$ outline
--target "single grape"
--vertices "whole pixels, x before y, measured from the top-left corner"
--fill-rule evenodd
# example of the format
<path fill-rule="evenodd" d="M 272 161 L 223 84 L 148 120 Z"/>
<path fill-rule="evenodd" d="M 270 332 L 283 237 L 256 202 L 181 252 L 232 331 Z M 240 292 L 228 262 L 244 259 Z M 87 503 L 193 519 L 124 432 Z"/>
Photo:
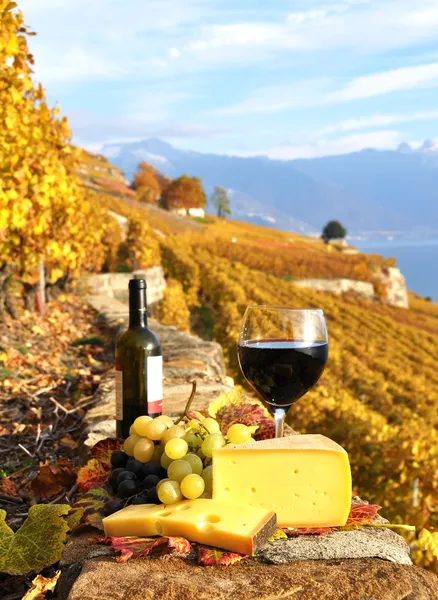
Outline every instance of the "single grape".
<path fill-rule="evenodd" d="M 251 441 L 251 433 L 249 429 L 246 425 L 242 424 L 234 424 L 227 430 L 227 437 L 230 443 L 239 445 Z"/>
<path fill-rule="evenodd" d="M 156 420 L 159 418 L 155 418 L 147 423 L 144 428 L 145 436 L 151 440 L 161 440 L 165 432 L 167 432 L 168 428 L 166 423 L 162 421 Z"/>
<path fill-rule="evenodd" d="M 121 510 L 122 506 L 120 502 L 117 500 L 112 499 L 108 501 L 107 501 L 104 506 L 104 516 L 108 516 L 120 510 Z"/>
<path fill-rule="evenodd" d="M 136 418 L 132 426 L 131 425 L 130 434 L 134 433 L 141 436 L 146 436 L 145 429 L 146 425 L 151 421 L 152 421 L 152 417 L 146 415 L 142 415 L 142 416 Z M 131 429 L 133 429 L 133 433 L 132 431 L 131 433 Z"/>
<path fill-rule="evenodd" d="M 188 424 L 188 425 L 194 432 L 199 430 L 200 428 L 200 421 L 199 421 L 196 419 L 191 419 Z"/>
<path fill-rule="evenodd" d="M 168 457 L 164 452 L 163 454 L 160 461 L 161 466 L 167 471 L 168 468 L 172 461 L 172 459 Z"/>
<path fill-rule="evenodd" d="M 165 482 L 171 480 L 168 478 L 164 478 L 158 482 L 156 487 L 157 489 L 158 490 L 161 485 Z"/>
<path fill-rule="evenodd" d="M 155 504 L 160 504 L 160 501 L 157 494 L 157 488 L 155 487 L 147 491 L 146 497 L 148 502 L 148 503 Z"/>
<path fill-rule="evenodd" d="M 117 487 L 119 487 L 121 483 L 122 482 L 126 480 L 131 480 L 135 481 L 137 480 L 137 476 L 133 473 L 126 470 L 119 474 L 119 475 L 117 479 Z"/>
<path fill-rule="evenodd" d="M 124 480 L 119 484 L 117 494 L 119 498 L 128 498 L 136 495 L 137 491 L 137 485 L 135 481 L 131 480 Z"/>
<path fill-rule="evenodd" d="M 195 449 L 200 447 L 203 441 L 201 437 L 193 433 L 187 433 L 189 434 L 185 435 L 183 439 L 186 441 L 189 446 Z"/>
<path fill-rule="evenodd" d="M 143 480 L 142 485 L 146 490 L 150 489 L 157 486 L 157 485 L 160 481 L 160 478 L 156 475 L 150 474 L 152 475 L 149 475 Z"/>
<path fill-rule="evenodd" d="M 180 488 L 183 496 L 189 499 L 196 499 L 204 492 L 205 488 L 205 483 L 203 479 L 200 475 L 194 474 L 189 474 L 182 480 Z"/>
<path fill-rule="evenodd" d="M 157 491 L 159 500 L 165 504 L 173 504 L 183 499 L 179 483 L 175 481 L 170 480 L 165 482 L 159 487 Z"/>
<path fill-rule="evenodd" d="M 118 477 L 121 473 L 125 471 L 125 469 L 120 467 L 113 470 L 109 478 L 109 482 L 113 488 L 113 489 L 117 489 L 117 481 Z"/>
<path fill-rule="evenodd" d="M 160 463 L 161 458 L 164 452 L 164 445 L 160 444 L 156 444 L 154 448 L 154 451 L 150 460 L 150 462 L 156 463 Z"/>
<path fill-rule="evenodd" d="M 206 437 L 201 446 L 202 451 L 206 457 L 212 457 L 213 450 L 219 449 L 225 445 L 225 440 L 221 433 L 213 433 Z"/>
<path fill-rule="evenodd" d="M 188 445 L 186 441 L 181 438 L 173 438 L 166 443 L 165 448 L 165 452 L 167 456 L 173 460 L 181 459 L 187 454 L 188 450 Z"/>
<path fill-rule="evenodd" d="M 173 419 L 169 416 L 165 415 L 161 415 L 155 418 L 157 419 L 155 420 L 164 422 L 167 426 L 169 428 L 174 425 Z"/>
<path fill-rule="evenodd" d="M 164 444 L 165 444 L 172 439 L 184 437 L 186 433 L 184 427 L 177 425 L 172 425 L 164 434 L 162 440 Z"/>
<path fill-rule="evenodd" d="M 133 434 L 128 437 L 125 441 L 123 447 L 124 452 L 129 456 L 133 456 L 133 450 L 135 445 L 141 438 L 138 434 Z"/>
<path fill-rule="evenodd" d="M 205 483 L 205 491 L 211 494 L 212 493 L 213 473 L 213 467 L 214 466 L 210 465 L 204 469 L 201 475 Z"/>
<path fill-rule="evenodd" d="M 192 471 L 192 473 L 199 475 L 201 475 L 203 468 L 203 464 L 201 458 L 195 454 L 191 453 L 189 453 L 184 456 L 182 460 L 188 462 L 191 467 Z"/>
<path fill-rule="evenodd" d="M 126 466 L 126 470 L 132 472 L 136 474 L 138 478 L 141 478 L 142 469 L 143 467 L 143 463 L 138 460 L 134 458 L 129 460 Z"/>
<path fill-rule="evenodd" d="M 140 478 L 143 480 L 149 475 L 156 475 L 161 478 L 162 470 L 162 469 L 159 465 L 150 463 L 149 461 L 149 463 L 143 465 L 141 474 Z"/>
<path fill-rule="evenodd" d="M 133 451 L 135 459 L 136 459 L 142 463 L 145 463 L 149 462 L 153 455 L 155 446 L 151 440 L 147 438 L 141 438 L 135 445 Z"/>
<path fill-rule="evenodd" d="M 111 463 L 112 469 L 121 468 L 125 468 L 127 463 L 128 457 L 124 451 L 120 450 L 115 450 L 111 456 Z"/>
<path fill-rule="evenodd" d="M 201 421 L 202 426 L 211 434 L 213 433 L 220 432 L 220 428 L 219 424 L 215 419 L 211 418 L 206 418 Z"/>
<path fill-rule="evenodd" d="M 192 469 L 188 461 L 182 460 L 175 460 L 170 464 L 167 473 L 170 480 L 176 481 L 179 483 L 188 475 L 192 473 Z"/>
<path fill-rule="evenodd" d="M 135 427 L 134 429 L 134 425 L 133 423 L 130 427 L 129 432 L 129 436 L 136 434 Z"/>

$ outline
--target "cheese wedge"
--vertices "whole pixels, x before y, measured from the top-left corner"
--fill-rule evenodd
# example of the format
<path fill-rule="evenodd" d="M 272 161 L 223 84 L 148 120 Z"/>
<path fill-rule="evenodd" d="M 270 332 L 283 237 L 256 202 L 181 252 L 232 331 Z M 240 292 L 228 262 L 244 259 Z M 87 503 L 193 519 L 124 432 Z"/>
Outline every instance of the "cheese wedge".
<path fill-rule="evenodd" d="M 276 512 L 278 527 L 295 527 L 300 528 L 345 525 L 350 509 L 352 488 L 350 467 L 347 452 L 335 442 L 322 435 L 295 435 L 286 437 L 247 443 L 242 445 L 228 445 L 213 452 L 213 499 L 262 508 Z"/>
<path fill-rule="evenodd" d="M 185 500 L 171 505 L 148 506 L 142 505 L 131 505 L 103 519 L 104 530 L 107 537 L 119 537 L 132 536 L 147 537 L 160 535 L 167 536 L 180 536 L 192 541 L 252 556 L 264 544 L 276 530 L 276 517 L 273 511 L 258 507 L 242 506 L 209 499 Z"/>

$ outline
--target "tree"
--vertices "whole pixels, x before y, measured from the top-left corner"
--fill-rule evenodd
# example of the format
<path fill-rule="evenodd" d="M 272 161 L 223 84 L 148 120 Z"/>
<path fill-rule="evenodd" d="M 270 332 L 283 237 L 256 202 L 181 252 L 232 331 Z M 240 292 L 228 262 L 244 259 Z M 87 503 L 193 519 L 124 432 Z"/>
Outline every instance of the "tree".
<path fill-rule="evenodd" d="M 333 239 L 344 239 L 347 234 L 347 231 L 339 221 L 333 220 L 327 223 L 323 229 L 322 234 L 322 239 L 327 242 Z"/>
<path fill-rule="evenodd" d="M 70 132 L 66 118 L 59 115 L 59 107 L 49 108 L 42 86 L 32 81 L 33 56 L 28 52 L 27 35 L 33 35 L 24 24 L 23 16 L 15 2 L 0 0 L 0 233 L 0 315 L 3 309 L 13 313 L 7 287 L 10 279 L 17 276 L 23 285 L 28 307 L 32 306 L 32 297 L 38 284 L 40 264 L 43 260 L 48 279 L 52 284 L 69 274 L 75 274 L 85 265 L 87 269 L 99 268 L 98 262 L 104 258 L 101 241 L 105 231 L 105 211 L 87 198 L 75 172 L 77 156 L 70 143 Z"/>
<path fill-rule="evenodd" d="M 205 193 L 200 179 L 184 175 L 172 181 L 164 188 L 162 196 L 163 205 L 167 210 L 180 209 L 201 208 L 205 207 L 206 201 Z"/>
<path fill-rule="evenodd" d="M 139 165 L 137 172 L 134 175 L 132 186 L 136 192 L 139 201 L 151 204 L 156 204 L 160 197 L 162 189 L 155 170 L 154 167 L 143 161 Z"/>
<path fill-rule="evenodd" d="M 227 192 L 224 188 L 219 186 L 215 186 L 211 201 L 214 207 L 216 208 L 218 217 L 225 217 L 225 215 L 231 215 L 231 211 L 229 198 Z"/>

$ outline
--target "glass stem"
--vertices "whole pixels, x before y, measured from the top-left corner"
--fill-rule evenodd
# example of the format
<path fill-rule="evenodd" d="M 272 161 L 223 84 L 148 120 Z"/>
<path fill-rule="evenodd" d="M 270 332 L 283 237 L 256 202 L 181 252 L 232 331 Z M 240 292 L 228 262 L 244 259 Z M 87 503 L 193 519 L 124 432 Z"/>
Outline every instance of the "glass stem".
<path fill-rule="evenodd" d="M 276 438 L 281 437 L 283 437 L 283 432 L 284 420 L 286 413 L 286 411 L 282 408 L 275 408 L 274 410 L 275 432 L 275 436 Z"/>

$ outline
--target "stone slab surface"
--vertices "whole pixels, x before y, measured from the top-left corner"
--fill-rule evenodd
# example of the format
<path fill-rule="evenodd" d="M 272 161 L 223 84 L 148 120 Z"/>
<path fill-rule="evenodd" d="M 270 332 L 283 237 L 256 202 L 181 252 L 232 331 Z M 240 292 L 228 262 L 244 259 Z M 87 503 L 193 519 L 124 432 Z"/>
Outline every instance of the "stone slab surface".
<path fill-rule="evenodd" d="M 243 563 L 228 567 L 205 567 L 187 563 L 179 558 L 157 559 L 139 559 L 122 565 L 107 557 L 101 557 L 86 562 L 81 574 L 76 580 L 68 596 L 59 596 L 59 600 L 202 600 L 271 600 L 285 598 L 297 600 L 436 600 L 438 596 L 438 578 L 420 568 L 400 565 L 377 559 L 359 559 L 339 561 L 303 561 L 286 565 L 265 565 L 253 562 Z"/>

